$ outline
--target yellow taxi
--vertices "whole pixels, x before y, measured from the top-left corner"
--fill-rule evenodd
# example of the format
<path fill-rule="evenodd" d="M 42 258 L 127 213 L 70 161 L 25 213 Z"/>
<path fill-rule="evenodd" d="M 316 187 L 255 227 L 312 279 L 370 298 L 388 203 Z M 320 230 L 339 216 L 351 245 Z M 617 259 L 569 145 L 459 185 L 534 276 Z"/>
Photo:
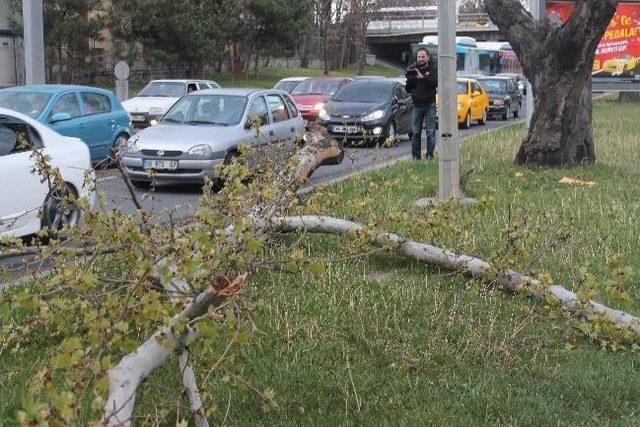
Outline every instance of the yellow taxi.
<path fill-rule="evenodd" d="M 489 108 L 489 97 L 487 93 L 482 87 L 478 81 L 470 78 L 458 78 L 457 82 L 458 124 L 461 128 L 468 129 L 473 121 L 477 121 L 481 125 L 485 125 L 487 121 L 487 117 Z M 436 94 L 436 105 L 438 105 L 438 98 Z"/>
<path fill-rule="evenodd" d="M 481 125 L 486 125 L 489 106 L 489 97 L 477 80 L 466 78 L 457 78 L 458 123 L 461 127 L 466 129 L 470 127 L 472 121 L 476 121 Z"/>
<path fill-rule="evenodd" d="M 615 75 L 624 73 L 635 69 L 637 65 L 638 59 L 628 55 L 627 55 L 613 59 L 606 60 L 603 65 L 603 71 L 610 73 Z"/>

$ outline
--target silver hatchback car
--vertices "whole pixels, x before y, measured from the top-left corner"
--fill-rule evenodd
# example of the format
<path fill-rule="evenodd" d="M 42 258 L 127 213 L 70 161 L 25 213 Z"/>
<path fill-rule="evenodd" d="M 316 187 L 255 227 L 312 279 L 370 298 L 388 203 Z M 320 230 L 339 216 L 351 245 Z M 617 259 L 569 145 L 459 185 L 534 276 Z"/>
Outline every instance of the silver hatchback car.
<path fill-rule="evenodd" d="M 228 162 L 238 154 L 238 147 L 242 144 L 261 148 L 283 142 L 291 142 L 297 138 L 303 137 L 305 130 L 304 122 L 292 99 L 286 92 L 277 90 L 225 88 L 199 91 L 182 97 L 163 117 L 157 125 L 143 130 L 131 138 L 122 158 L 126 173 L 134 183 L 149 182 L 152 178 L 159 182 L 202 183 L 205 177 L 215 178 L 218 172 L 218 165 Z M 260 125 L 259 133 L 255 128 L 256 119 Z"/>

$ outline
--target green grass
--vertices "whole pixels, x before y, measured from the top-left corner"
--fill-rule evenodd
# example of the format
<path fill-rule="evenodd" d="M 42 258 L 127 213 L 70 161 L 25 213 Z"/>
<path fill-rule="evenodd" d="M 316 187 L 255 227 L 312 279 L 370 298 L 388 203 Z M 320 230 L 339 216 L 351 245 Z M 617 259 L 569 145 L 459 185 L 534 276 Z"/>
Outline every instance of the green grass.
<path fill-rule="evenodd" d="M 262 272 L 247 291 L 246 299 L 260 301 L 248 342 L 236 345 L 203 387 L 208 406 L 215 408 L 210 418 L 213 424 L 248 425 L 605 425 L 640 425 L 640 412 L 637 403 L 640 394 L 639 357 L 635 352 L 606 350 L 574 333 L 569 321 L 552 317 L 545 307 L 526 298 L 471 284 L 460 276 L 391 255 L 379 254 L 362 259 L 333 263 L 319 280 L 305 273 L 293 274 Z M 533 254 L 540 256 L 536 263 L 518 268 L 547 272 L 559 283 L 573 289 L 581 267 L 593 271 L 599 284 L 597 299 L 640 315 L 640 277 L 636 270 L 628 287 L 631 300 L 623 305 L 606 294 L 605 251 L 619 251 L 623 265 L 640 266 L 640 251 L 637 246 L 640 231 L 640 182 L 637 107 L 599 101 L 594 111 L 598 164 L 559 170 L 534 170 L 513 166 L 512 158 L 524 131 L 520 125 L 466 139 L 462 147 L 462 169 L 473 169 L 466 190 L 477 198 L 492 197 L 488 210 L 470 225 L 470 253 L 488 259 L 502 243 L 501 233 L 510 214 L 513 221 L 527 217 L 529 224 L 549 231 L 566 223 L 569 239 L 556 247 L 546 248 L 544 231 L 530 243 Z M 404 162 L 333 185 L 316 203 L 315 213 L 330 214 L 362 221 L 374 221 L 392 212 L 404 211 L 408 216 L 394 224 L 393 230 L 418 239 L 429 234 L 410 229 L 412 220 L 429 215 L 428 210 L 412 207 L 415 199 L 436 193 L 437 175 L 435 164 Z M 11 425 L 28 377 L 49 346 L 15 356 L 0 354 L 0 423 Z M 176 367 L 168 364 L 145 384 L 141 411 L 150 413 L 175 401 Z M 314 256 L 337 256 L 348 239 L 329 236 L 310 238 L 305 249 Z M 280 409 L 264 412 L 261 397 L 243 382 L 260 391 L 272 389 Z M 441 246 L 455 248 L 462 239 L 452 230 L 428 239 Z M 193 347 L 193 352 L 217 360 L 229 338 L 221 336 L 219 348 Z M 476 212 L 473 206 L 453 208 L 450 220 L 460 224 Z M 569 186 L 557 183 L 564 176 L 598 182 L 595 187 Z M 370 206 L 366 214 L 358 205 L 359 200 Z M 211 365 L 197 369 L 205 373 Z"/>

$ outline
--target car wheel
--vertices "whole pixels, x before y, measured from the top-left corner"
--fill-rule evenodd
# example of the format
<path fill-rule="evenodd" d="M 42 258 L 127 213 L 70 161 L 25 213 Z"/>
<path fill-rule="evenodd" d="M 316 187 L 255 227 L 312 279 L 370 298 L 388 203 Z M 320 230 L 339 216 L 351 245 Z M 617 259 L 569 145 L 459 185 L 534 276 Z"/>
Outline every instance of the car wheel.
<path fill-rule="evenodd" d="M 80 211 L 76 203 L 78 198 L 77 194 L 71 185 L 67 184 L 64 188 L 50 191 L 45 200 L 42 210 L 42 228 L 48 229 L 49 236 L 54 237 L 63 227 L 72 228 L 77 227 L 80 222 Z"/>
<path fill-rule="evenodd" d="M 505 112 L 502 117 L 504 121 L 505 120 L 509 120 L 511 113 L 510 105 L 507 104 L 505 107 Z"/>
<path fill-rule="evenodd" d="M 482 118 L 477 122 L 481 125 L 485 125 L 487 121 L 487 113 L 488 115 L 486 108 L 483 112 Z"/>
<path fill-rule="evenodd" d="M 461 127 L 464 129 L 469 129 L 471 126 L 471 112 L 469 111 L 466 116 L 464 121 Z"/>

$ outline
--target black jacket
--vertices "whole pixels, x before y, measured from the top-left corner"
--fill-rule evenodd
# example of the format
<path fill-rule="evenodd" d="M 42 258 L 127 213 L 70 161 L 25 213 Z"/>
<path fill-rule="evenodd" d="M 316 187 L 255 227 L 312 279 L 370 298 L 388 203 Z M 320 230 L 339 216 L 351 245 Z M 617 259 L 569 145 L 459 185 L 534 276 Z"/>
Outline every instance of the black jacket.
<path fill-rule="evenodd" d="M 411 94 L 412 100 L 414 105 L 424 105 L 432 103 L 435 103 L 438 82 L 437 65 L 433 62 L 430 61 L 424 68 L 420 68 L 420 70 L 425 77 L 422 79 L 418 79 L 415 75 L 415 73 L 410 69 L 416 65 L 410 66 L 406 73 L 407 81 L 405 87 L 406 91 Z"/>

